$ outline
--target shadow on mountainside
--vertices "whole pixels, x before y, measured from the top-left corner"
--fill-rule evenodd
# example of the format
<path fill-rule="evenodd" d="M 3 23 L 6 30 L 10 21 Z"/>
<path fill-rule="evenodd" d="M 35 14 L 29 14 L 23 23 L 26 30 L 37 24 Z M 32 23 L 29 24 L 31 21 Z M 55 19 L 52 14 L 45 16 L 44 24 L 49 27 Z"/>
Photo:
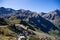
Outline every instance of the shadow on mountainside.
<path fill-rule="evenodd" d="M 39 27 L 41 31 L 42 30 L 43 32 L 47 32 L 51 30 L 55 30 L 58 29 L 54 24 L 49 21 L 45 19 L 40 16 L 36 17 L 33 17 L 29 19 L 30 24 L 32 22 L 33 22 L 35 26 Z"/>

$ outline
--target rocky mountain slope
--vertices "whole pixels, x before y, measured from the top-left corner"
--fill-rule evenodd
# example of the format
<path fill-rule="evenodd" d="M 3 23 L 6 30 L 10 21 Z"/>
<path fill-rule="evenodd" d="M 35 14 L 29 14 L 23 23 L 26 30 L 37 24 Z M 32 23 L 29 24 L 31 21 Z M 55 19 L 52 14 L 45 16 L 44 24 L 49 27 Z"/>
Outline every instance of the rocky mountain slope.
<path fill-rule="evenodd" d="M 56 26 L 58 26 L 59 29 L 60 27 L 60 10 L 56 10 L 54 11 L 48 12 L 48 13 L 42 16 L 43 17 L 51 22 Z"/>

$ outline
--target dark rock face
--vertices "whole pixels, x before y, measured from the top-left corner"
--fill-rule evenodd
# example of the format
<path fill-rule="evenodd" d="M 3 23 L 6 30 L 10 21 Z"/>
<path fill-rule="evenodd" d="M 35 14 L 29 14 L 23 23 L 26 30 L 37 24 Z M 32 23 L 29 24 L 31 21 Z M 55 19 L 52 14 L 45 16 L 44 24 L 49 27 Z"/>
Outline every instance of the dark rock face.
<path fill-rule="evenodd" d="M 4 18 L 0 18 L 0 25 L 7 25 L 7 24 Z"/>
<path fill-rule="evenodd" d="M 33 18 L 30 18 L 30 22 L 32 22 L 36 24 L 37 27 L 39 27 L 42 31 L 47 32 L 50 31 L 52 28 L 53 30 L 57 29 L 57 27 L 53 24 L 47 20 L 43 18 L 40 16 L 36 18 L 33 17 Z M 38 20 L 40 20 L 38 21 Z M 39 21 L 41 21 L 39 22 Z"/>

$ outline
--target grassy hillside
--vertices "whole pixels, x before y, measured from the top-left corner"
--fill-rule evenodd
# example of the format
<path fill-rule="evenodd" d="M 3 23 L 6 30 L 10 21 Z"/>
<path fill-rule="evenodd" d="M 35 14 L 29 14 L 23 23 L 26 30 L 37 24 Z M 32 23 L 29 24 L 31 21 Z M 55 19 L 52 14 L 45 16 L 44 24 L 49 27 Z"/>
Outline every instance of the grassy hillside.
<path fill-rule="evenodd" d="M 17 34 L 9 29 L 8 26 L 0 26 L 0 40 L 16 40 Z"/>

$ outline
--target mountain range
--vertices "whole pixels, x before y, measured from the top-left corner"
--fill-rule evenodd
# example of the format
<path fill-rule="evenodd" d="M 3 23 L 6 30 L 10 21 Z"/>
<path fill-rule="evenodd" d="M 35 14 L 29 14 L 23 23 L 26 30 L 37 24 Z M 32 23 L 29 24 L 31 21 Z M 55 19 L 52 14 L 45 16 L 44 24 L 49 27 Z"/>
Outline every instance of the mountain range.
<path fill-rule="evenodd" d="M 18 10 L 16 10 L 9 8 L 0 7 L 0 16 L 4 18 L 6 18 L 10 20 L 11 19 L 18 19 L 22 20 L 28 24 L 35 25 L 33 26 L 37 27 L 44 32 L 47 32 L 51 30 L 60 30 L 60 10 L 51 11 L 47 13 L 42 12 L 40 13 L 34 12 L 27 10 L 22 9 Z"/>
<path fill-rule="evenodd" d="M 49 39 L 54 40 L 59 40 L 60 38 L 60 10 L 57 10 L 51 11 L 47 13 L 41 12 L 42 13 L 33 12 L 29 10 L 27 10 L 21 9 L 17 10 L 10 8 L 8 8 L 0 7 L 0 35 L 1 33 L 4 37 L 6 36 L 11 37 L 9 36 L 13 37 L 12 36 L 17 38 L 19 34 L 20 35 L 23 34 L 21 35 L 25 36 L 27 32 L 29 35 L 26 35 L 30 37 L 32 34 L 33 37 L 31 38 L 37 37 L 38 39 L 45 40 L 46 39 L 47 40 L 51 40 Z M 14 40 L 16 39 L 14 38 L 13 38 Z M 2 30 L 2 31 L 1 32 L 1 30 Z M 4 34 L 5 35 L 3 35 L 3 34 Z M 2 40 L 2 39 L 1 38 L 1 40 Z M 33 39 L 32 38 L 32 40 L 33 40 Z M 34 38 L 34 40 L 35 40 L 35 39 Z M 36 40 L 37 40 L 37 39 L 36 38 Z"/>

